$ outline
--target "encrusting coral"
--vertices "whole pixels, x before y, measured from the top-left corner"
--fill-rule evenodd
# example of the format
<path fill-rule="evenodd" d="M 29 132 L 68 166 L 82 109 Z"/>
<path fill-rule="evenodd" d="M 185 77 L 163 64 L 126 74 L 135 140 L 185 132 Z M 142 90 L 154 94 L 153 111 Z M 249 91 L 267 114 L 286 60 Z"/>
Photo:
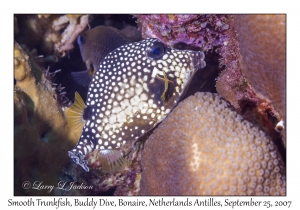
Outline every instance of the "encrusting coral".
<path fill-rule="evenodd" d="M 26 190 L 22 188 L 23 181 L 30 181 L 33 185 L 34 181 L 42 180 L 44 185 L 57 185 L 59 178 L 61 167 L 69 161 L 67 152 L 75 143 L 79 137 L 80 133 L 70 132 L 68 125 L 61 107 L 56 100 L 58 97 L 50 81 L 46 77 L 44 70 L 35 61 L 35 59 L 25 53 L 19 45 L 15 41 L 14 56 L 14 75 L 16 82 L 14 89 L 14 177 L 15 195 L 38 195 L 45 194 L 44 191 L 28 189 Z"/>
<path fill-rule="evenodd" d="M 276 146 L 262 131 L 245 120 L 228 106 L 228 103 L 216 94 L 208 93 L 197 93 L 180 103 L 168 117 L 160 124 L 147 141 L 142 156 L 142 160 L 141 195 L 286 195 L 286 185 L 285 166 Z"/>
<path fill-rule="evenodd" d="M 173 14 L 165 15 L 135 15 L 138 19 L 138 24 L 140 27 L 144 38 L 148 37 L 161 39 L 160 40 L 169 46 L 174 46 L 181 43 L 184 43 L 192 47 L 200 48 L 204 51 L 213 49 L 213 47 L 221 45 L 228 39 L 224 33 L 229 27 L 227 23 L 231 15 L 177 15 Z"/>

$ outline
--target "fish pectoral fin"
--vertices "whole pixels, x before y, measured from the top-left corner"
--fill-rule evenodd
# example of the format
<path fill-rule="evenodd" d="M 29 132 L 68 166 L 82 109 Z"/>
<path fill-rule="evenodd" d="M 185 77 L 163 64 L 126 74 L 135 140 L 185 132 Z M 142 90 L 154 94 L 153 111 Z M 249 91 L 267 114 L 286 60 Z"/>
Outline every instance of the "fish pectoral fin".
<path fill-rule="evenodd" d="M 100 150 L 99 153 L 98 159 L 100 162 L 102 166 L 102 168 L 106 170 L 107 171 L 113 172 L 124 168 L 127 164 L 128 162 L 127 158 L 125 158 L 122 152 L 123 151 L 106 149 L 107 150 Z"/>
<path fill-rule="evenodd" d="M 84 87 L 87 87 L 90 83 L 92 79 L 93 75 L 93 74 L 89 68 L 88 70 L 77 72 L 71 72 L 71 75 L 74 81 L 78 84 Z"/>
<path fill-rule="evenodd" d="M 78 92 L 75 92 L 75 97 L 73 105 L 72 105 L 65 110 L 65 115 L 67 119 L 69 126 L 75 130 L 76 130 L 79 128 L 81 128 L 82 129 L 85 124 L 85 120 L 83 118 L 84 111 L 86 107 L 86 106 L 83 100 Z"/>

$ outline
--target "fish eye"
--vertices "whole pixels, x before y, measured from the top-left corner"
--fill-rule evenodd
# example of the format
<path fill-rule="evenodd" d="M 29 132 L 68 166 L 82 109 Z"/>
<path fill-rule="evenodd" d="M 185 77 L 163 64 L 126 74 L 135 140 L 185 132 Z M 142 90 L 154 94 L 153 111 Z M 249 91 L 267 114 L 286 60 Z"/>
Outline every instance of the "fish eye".
<path fill-rule="evenodd" d="M 80 34 L 77 38 L 77 42 L 80 46 L 81 45 L 85 43 L 85 38 L 84 34 Z"/>
<path fill-rule="evenodd" d="M 151 59 L 157 60 L 161 58 L 162 58 L 165 53 L 165 45 L 163 43 L 159 42 L 155 41 L 157 42 L 153 42 L 152 46 L 148 48 L 148 57 L 153 58 Z"/>

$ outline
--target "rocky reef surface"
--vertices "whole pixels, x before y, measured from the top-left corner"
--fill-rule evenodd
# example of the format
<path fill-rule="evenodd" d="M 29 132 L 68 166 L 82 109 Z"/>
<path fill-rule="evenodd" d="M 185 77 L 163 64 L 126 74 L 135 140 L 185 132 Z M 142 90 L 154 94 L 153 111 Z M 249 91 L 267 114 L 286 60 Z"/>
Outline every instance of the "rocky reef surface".
<path fill-rule="evenodd" d="M 14 177 L 15 195 L 112 195 L 274 195 L 285 195 L 285 154 L 286 144 L 285 129 L 286 125 L 285 82 L 286 73 L 285 64 L 285 15 L 172 15 L 15 15 L 14 94 Z M 85 69 L 76 40 L 78 33 L 98 25 L 107 25 L 120 29 L 133 40 L 138 40 L 141 36 L 158 38 L 167 45 L 179 49 L 204 50 L 207 66 L 196 74 L 183 100 L 164 122 L 137 143 L 129 157 L 129 165 L 122 170 L 111 173 L 104 171 L 99 164 L 97 150 L 86 157 L 91 171 L 87 173 L 71 161 L 67 153 L 78 141 L 81 131 L 70 129 L 63 111 L 73 102 L 75 90 L 86 99 L 87 89 L 76 84 L 71 77 L 71 71 L 81 71 Z M 24 190 L 21 183 L 25 181 L 43 180 L 45 184 L 57 185 L 59 181 L 93 186 L 92 189 L 82 189 L 66 191 L 56 190 L 51 192 L 31 190 Z M 222 160 L 215 160 L 216 153 L 223 156 Z"/>

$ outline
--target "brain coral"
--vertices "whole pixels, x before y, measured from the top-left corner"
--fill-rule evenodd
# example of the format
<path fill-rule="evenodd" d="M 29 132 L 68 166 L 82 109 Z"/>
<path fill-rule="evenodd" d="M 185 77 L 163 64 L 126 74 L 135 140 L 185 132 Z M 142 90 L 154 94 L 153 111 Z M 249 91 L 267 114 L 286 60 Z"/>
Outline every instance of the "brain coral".
<path fill-rule="evenodd" d="M 264 133 L 247 121 L 242 120 L 242 117 L 230 108 L 225 101 L 216 94 L 199 92 L 191 96 L 179 104 L 154 132 L 147 141 L 142 156 L 142 161 L 141 194 L 144 195 L 286 195 L 285 166 L 276 146 Z"/>

